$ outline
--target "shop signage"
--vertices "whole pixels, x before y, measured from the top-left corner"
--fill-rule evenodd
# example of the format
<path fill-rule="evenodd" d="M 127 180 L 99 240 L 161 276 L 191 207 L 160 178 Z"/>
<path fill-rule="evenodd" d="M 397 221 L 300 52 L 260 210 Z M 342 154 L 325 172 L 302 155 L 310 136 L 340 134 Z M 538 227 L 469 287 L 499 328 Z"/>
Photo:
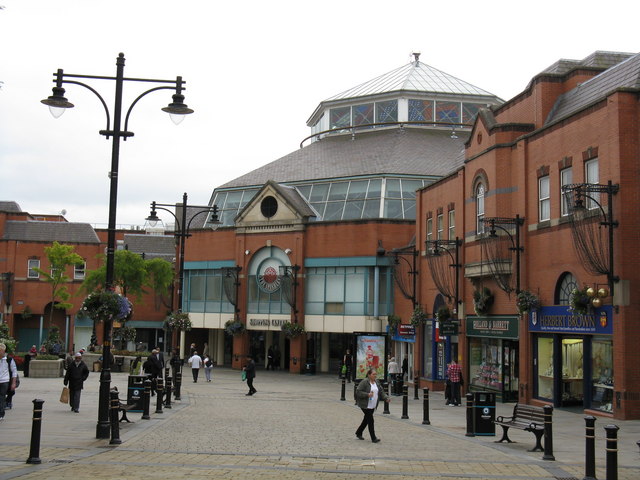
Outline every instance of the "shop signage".
<path fill-rule="evenodd" d="M 458 335 L 458 323 L 450 320 L 446 320 L 439 323 L 439 333 L 441 336 L 445 336 Z"/>
<path fill-rule="evenodd" d="M 476 337 L 489 337 L 513 339 L 518 339 L 519 335 L 519 317 L 497 316 L 486 317 L 468 316 L 466 319 L 466 335 Z"/>
<path fill-rule="evenodd" d="M 560 306 L 545 306 L 528 315 L 529 331 L 540 332 L 594 334 L 613 334 L 613 307 L 610 305 L 603 306 L 586 315 L 577 315 L 572 313 L 567 305 Z"/>
<path fill-rule="evenodd" d="M 405 324 L 401 324 L 399 325 L 398 326 L 398 332 L 400 336 L 411 336 L 415 335 L 415 328 L 413 325 Z"/>
<path fill-rule="evenodd" d="M 275 327 L 280 328 L 283 324 L 290 320 L 280 319 L 269 319 L 253 318 L 249 318 L 248 321 L 250 327 L 266 327 L 264 328 Z"/>

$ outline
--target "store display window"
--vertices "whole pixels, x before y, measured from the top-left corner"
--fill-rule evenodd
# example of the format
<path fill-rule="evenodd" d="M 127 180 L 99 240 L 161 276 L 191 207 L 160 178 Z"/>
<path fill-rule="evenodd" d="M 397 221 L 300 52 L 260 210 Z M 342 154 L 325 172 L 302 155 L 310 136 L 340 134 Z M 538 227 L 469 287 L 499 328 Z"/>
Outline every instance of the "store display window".
<path fill-rule="evenodd" d="M 501 340 L 490 338 L 470 338 L 470 354 L 469 359 L 470 384 L 486 389 L 502 391 L 503 384 L 502 371 L 502 363 Z"/>
<path fill-rule="evenodd" d="M 612 411 L 613 389 L 614 388 L 613 375 L 612 339 L 603 337 L 594 337 L 592 341 L 592 375 L 591 406 L 593 409 L 611 413 Z"/>
<path fill-rule="evenodd" d="M 562 347 L 562 391 L 561 406 L 579 405 L 583 405 L 584 401 L 583 351 L 584 343 L 583 338 L 563 338 L 561 343 Z"/>
<path fill-rule="evenodd" d="M 538 337 L 537 342 L 537 349 L 538 353 L 537 358 L 538 364 L 537 387 L 538 396 L 544 398 L 549 399 L 553 399 L 554 369 L 553 365 L 554 351 L 554 345 L 553 338 L 545 337 Z"/>

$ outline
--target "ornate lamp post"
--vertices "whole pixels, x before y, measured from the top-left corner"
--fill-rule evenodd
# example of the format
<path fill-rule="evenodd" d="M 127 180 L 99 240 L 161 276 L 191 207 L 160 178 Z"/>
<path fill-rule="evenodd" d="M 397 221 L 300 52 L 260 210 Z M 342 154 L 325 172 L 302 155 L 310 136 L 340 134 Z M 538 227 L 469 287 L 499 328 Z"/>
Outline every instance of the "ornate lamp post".
<path fill-rule="evenodd" d="M 219 223 L 218 216 L 218 208 L 216 205 L 210 206 L 201 206 L 187 205 L 188 198 L 186 191 L 183 195 L 182 204 L 163 204 L 152 201 L 150 215 L 146 219 L 153 228 L 160 219 L 157 215 L 157 210 L 162 210 L 171 214 L 175 220 L 177 229 L 175 229 L 174 236 L 179 239 L 179 247 L 180 251 L 179 258 L 178 306 L 177 308 L 178 312 L 182 312 L 183 298 L 184 274 L 184 255 L 186 239 L 191 236 L 190 231 L 191 222 L 199 215 L 205 213 L 210 213 L 211 215 L 208 220 L 207 224 L 215 224 Z M 196 209 L 199 211 L 195 211 L 187 221 L 187 209 Z M 180 210 L 180 220 L 173 211 L 165 207 L 171 207 L 176 211 Z M 184 346 L 181 341 L 180 350 L 180 355 L 183 355 Z"/>
<path fill-rule="evenodd" d="M 134 133 L 127 130 L 129 116 L 136 103 L 147 94 L 159 90 L 175 90 L 170 105 L 161 109 L 169 114 L 175 124 L 179 123 L 184 116 L 194 112 L 184 102 L 182 77 L 178 76 L 175 80 L 159 80 L 124 77 L 125 56 L 121 52 L 116 61 L 116 77 L 72 74 L 65 74 L 61 68 L 54 75 L 53 94 L 40 102 L 49 106 L 52 116 L 59 118 L 66 109 L 75 107 L 64 97 L 65 91 L 63 84 L 79 85 L 89 90 L 97 96 L 104 108 L 106 116 L 106 129 L 98 131 L 108 139 L 112 137 L 112 151 L 110 176 L 110 191 L 105 288 L 113 289 L 114 271 L 118 171 L 120 147 L 120 138 L 132 137 Z M 96 438 L 110 438 L 109 404 L 111 349 L 111 321 L 104 321 L 103 355 L 103 367 L 101 372 L 97 430 L 96 428 Z M 123 88 L 125 82 L 144 82 L 167 85 L 153 87 L 140 94 L 130 105 L 125 116 L 124 130 L 121 126 Z M 113 111 L 113 124 L 111 124 L 111 116 L 105 100 L 93 87 L 74 79 L 106 80 L 115 81 L 115 101 Z"/>

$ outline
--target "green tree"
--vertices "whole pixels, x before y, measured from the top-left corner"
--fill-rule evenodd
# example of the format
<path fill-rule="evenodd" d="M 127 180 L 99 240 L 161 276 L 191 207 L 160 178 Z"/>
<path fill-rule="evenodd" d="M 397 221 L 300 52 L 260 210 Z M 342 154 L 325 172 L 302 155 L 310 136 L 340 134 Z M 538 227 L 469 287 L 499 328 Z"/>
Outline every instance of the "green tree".
<path fill-rule="evenodd" d="M 68 303 L 71 296 L 66 285 L 70 282 L 70 278 L 66 273 L 68 266 L 80 266 L 84 264 L 84 260 L 81 256 L 74 252 L 74 247 L 70 245 L 64 245 L 54 241 L 53 245 L 44 249 L 45 253 L 50 265 L 50 270 L 48 271 L 38 268 L 34 268 L 51 287 L 52 291 L 51 296 L 51 302 L 52 306 L 49 317 L 49 327 L 51 327 L 53 320 L 53 308 L 57 308 L 62 310 L 72 308 L 74 304 Z"/>
<path fill-rule="evenodd" d="M 154 258 L 145 262 L 145 264 L 148 276 L 147 283 L 151 289 L 155 292 L 158 299 L 169 309 L 171 308 L 169 296 L 169 288 L 172 284 L 175 276 L 175 272 L 172 264 L 165 260 L 158 258 Z"/>

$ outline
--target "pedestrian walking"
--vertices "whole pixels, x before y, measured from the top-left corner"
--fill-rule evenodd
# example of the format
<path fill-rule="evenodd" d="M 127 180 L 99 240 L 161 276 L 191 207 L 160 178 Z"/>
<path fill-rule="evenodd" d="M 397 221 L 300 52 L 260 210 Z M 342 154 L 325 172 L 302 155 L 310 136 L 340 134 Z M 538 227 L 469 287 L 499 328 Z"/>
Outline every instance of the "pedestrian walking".
<path fill-rule="evenodd" d="M 364 416 L 362 421 L 355 433 L 357 439 L 364 440 L 363 433 L 365 428 L 368 428 L 371 439 L 374 444 L 380 442 L 380 438 L 376 436 L 374 424 L 374 412 L 377 407 L 379 400 L 390 402 L 390 398 L 386 393 L 377 379 L 377 370 L 374 368 L 369 368 L 365 379 L 361 381 L 356 390 L 356 401 L 358 406 L 362 409 Z"/>
<path fill-rule="evenodd" d="M 245 396 L 250 396 L 254 395 L 257 391 L 253 385 L 253 381 L 255 377 L 256 368 L 255 363 L 251 355 L 246 355 L 247 363 L 243 369 L 245 371 L 246 375 L 247 386 L 249 387 L 249 391 Z"/>
<path fill-rule="evenodd" d="M 6 398 L 9 391 L 15 391 L 18 375 L 17 367 L 14 359 L 7 356 L 6 351 L 6 346 L 4 343 L 0 343 L 0 420 L 3 420 L 5 414 Z"/>
<path fill-rule="evenodd" d="M 37 350 L 36 345 L 32 345 L 32 346 L 25 356 L 24 361 L 23 367 L 23 371 L 24 377 L 28 377 L 29 375 L 30 362 L 36 358 L 38 354 Z"/>
<path fill-rule="evenodd" d="M 146 360 L 143 365 L 143 369 L 144 373 L 148 376 L 151 381 L 151 388 L 152 396 L 154 396 L 157 389 L 157 378 L 162 375 L 162 368 L 161 363 L 158 357 L 158 352 L 154 349 L 151 354 Z"/>
<path fill-rule="evenodd" d="M 402 378 L 404 381 L 408 381 L 408 369 L 409 371 L 408 364 L 408 357 L 406 353 L 402 362 Z"/>
<path fill-rule="evenodd" d="M 273 346 L 269 346 L 267 354 L 267 365 L 266 369 L 271 371 L 271 369 L 275 370 L 274 361 L 274 355 Z"/>
<path fill-rule="evenodd" d="M 172 369 L 172 375 L 175 380 L 177 373 L 181 371 L 181 368 L 183 364 L 183 360 L 180 358 L 179 349 L 177 348 L 173 348 L 170 360 L 169 362 Z"/>
<path fill-rule="evenodd" d="M 188 362 L 191 366 L 192 370 L 193 382 L 197 383 L 200 368 L 202 367 L 202 358 L 198 354 L 196 350 L 194 350 L 193 355 L 189 358 Z"/>
<path fill-rule="evenodd" d="M 84 382 L 87 378 L 89 374 L 89 369 L 83 361 L 81 352 L 77 352 L 75 355 L 74 360 L 67 368 L 64 378 L 64 385 L 69 387 L 69 398 L 71 409 L 74 413 L 79 413 L 80 400 Z"/>
<path fill-rule="evenodd" d="M 347 366 L 346 367 L 346 371 L 345 374 L 346 375 L 347 383 L 351 383 L 351 374 L 352 370 L 353 358 L 351 353 L 349 349 L 346 349 L 345 353 L 343 357 L 343 365 Z"/>
<path fill-rule="evenodd" d="M 461 368 L 456 362 L 455 358 L 453 358 L 447 369 L 447 374 L 450 384 L 451 391 L 449 399 L 449 406 L 459 406 L 461 403 L 461 387 L 463 384 L 463 380 Z"/>
<path fill-rule="evenodd" d="M 203 360 L 205 373 L 206 380 L 207 382 L 211 382 L 211 374 L 213 367 L 213 362 L 208 355 L 205 355 Z"/>

